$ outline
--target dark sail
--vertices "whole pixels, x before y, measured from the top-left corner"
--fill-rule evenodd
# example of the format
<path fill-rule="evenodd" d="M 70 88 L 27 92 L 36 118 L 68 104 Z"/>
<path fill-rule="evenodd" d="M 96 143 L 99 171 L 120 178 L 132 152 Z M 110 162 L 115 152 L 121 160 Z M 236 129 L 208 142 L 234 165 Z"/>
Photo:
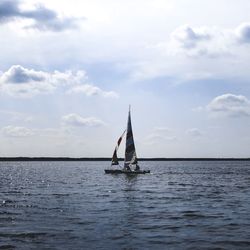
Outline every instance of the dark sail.
<path fill-rule="evenodd" d="M 131 122 L 131 118 L 130 107 L 129 108 L 128 118 L 127 125 L 127 130 L 124 131 L 122 135 L 117 142 L 113 155 L 111 165 L 119 165 L 117 154 L 118 149 L 123 137 L 126 131 L 126 139 L 125 154 L 124 167 L 123 169 L 119 168 L 115 168 L 105 169 L 105 173 L 108 174 L 122 174 L 133 175 L 150 173 L 150 170 L 141 170 L 138 164 L 138 162 L 135 147 L 133 135 Z"/>
<path fill-rule="evenodd" d="M 137 163 L 137 159 L 135 147 L 133 135 L 132 128 L 131 119 L 130 110 L 129 110 L 127 126 L 126 144 L 125 153 L 125 158 L 124 167 L 126 168 L 131 164 L 135 164 Z"/>
<path fill-rule="evenodd" d="M 124 135 L 126 130 L 125 130 L 121 136 L 118 140 L 118 141 L 113 154 L 112 159 L 111 165 L 119 165 L 118 157 L 117 156 L 117 152 L 120 144 Z"/>
<path fill-rule="evenodd" d="M 117 152 L 115 148 L 112 158 L 112 162 L 111 165 L 119 165 L 118 157 L 117 156 Z"/>

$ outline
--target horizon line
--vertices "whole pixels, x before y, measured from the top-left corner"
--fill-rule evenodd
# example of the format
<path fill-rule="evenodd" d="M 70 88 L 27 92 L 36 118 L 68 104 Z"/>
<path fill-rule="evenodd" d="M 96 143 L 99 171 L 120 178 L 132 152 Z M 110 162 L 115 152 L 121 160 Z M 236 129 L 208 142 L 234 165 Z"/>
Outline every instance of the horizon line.
<path fill-rule="evenodd" d="M 111 161 L 111 157 L 42 157 L 26 157 L 18 156 L 16 157 L 0 157 L 0 161 Z M 168 157 L 145 157 L 147 158 L 142 157 L 137 159 L 140 161 L 228 161 L 226 160 L 234 161 L 241 160 L 246 161 L 250 161 L 250 157 Z M 118 161 L 122 161 L 125 159 L 123 158 L 119 158 Z"/>

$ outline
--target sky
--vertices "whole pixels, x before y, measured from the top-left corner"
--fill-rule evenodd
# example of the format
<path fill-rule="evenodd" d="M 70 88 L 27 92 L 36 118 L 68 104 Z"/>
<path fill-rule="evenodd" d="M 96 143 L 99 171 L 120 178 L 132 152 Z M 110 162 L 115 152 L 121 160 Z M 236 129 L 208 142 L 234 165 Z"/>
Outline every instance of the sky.
<path fill-rule="evenodd" d="M 0 156 L 101 157 L 111 157 L 118 138 L 126 128 L 128 108 L 130 104 L 135 144 L 138 157 L 250 157 L 250 20 L 249 15 L 250 1 L 246 0 L 129 0 L 125 1 L 119 0 L 0 0 Z M 117 154 L 122 157 L 124 153 L 124 145 Z"/>

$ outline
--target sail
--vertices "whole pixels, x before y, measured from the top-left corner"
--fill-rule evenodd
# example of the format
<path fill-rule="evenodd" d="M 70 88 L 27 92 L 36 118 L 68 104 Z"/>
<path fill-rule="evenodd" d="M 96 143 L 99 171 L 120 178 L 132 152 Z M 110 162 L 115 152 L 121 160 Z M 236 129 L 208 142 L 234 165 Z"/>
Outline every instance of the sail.
<path fill-rule="evenodd" d="M 119 148 L 119 146 L 126 131 L 127 130 L 125 130 L 118 140 L 113 154 L 112 159 L 111 165 L 119 165 L 117 154 L 117 152 Z"/>
<path fill-rule="evenodd" d="M 127 126 L 126 144 L 125 153 L 125 159 L 124 166 L 125 168 L 129 166 L 131 164 L 135 164 L 137 163 L 137 159 L 135 147 L 133 135 L 132 128 L 131 120 L 130 109 L 129 110 Z"/>
<path fill-rule="evenodd" d="M 112 165 L 119 165 L 118 157 L 117 156 L 117 152 L 116 148 L 115 148 L 112 158 L 111 166 Z"/>
<path fill-rule="evenodd" d="M 124 135 L 125 135 L 126 132 L 126 141 L 125 152 L 124 167 L 123 169 L 115 168 L 117 167 L 106 169 L 105 168 L 105 173 L 108 174 L 124 174 L 133 175 L 150 173 L 150 170 L 141 170 L 138 164 L 138 161 L 136 153 L 134 141 L 132 128 L 131 121 L 131 117 L 130 106 L 129 109 L 127 124 L 127 129 L 126 129 L 118 140 L 113 155 L 111 165 L 119 165 L 117 154 L 120 145 Z"/>

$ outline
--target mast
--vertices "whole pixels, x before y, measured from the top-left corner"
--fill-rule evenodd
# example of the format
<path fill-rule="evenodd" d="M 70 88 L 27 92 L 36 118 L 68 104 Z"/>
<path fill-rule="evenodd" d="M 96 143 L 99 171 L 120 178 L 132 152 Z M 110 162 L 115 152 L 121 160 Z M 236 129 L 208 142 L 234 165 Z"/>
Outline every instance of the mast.
<path fill-rule="evenodd" d="M 128 168 L 130 164 L 135 164 L 137 163 L 137 159 L 136 154 L 134 141 L 132 128 L 131 119 L 130 105 L 129 104 L 129 109 L 127 125 L 126 141 L 125 154 L 124 168 Z"/>

